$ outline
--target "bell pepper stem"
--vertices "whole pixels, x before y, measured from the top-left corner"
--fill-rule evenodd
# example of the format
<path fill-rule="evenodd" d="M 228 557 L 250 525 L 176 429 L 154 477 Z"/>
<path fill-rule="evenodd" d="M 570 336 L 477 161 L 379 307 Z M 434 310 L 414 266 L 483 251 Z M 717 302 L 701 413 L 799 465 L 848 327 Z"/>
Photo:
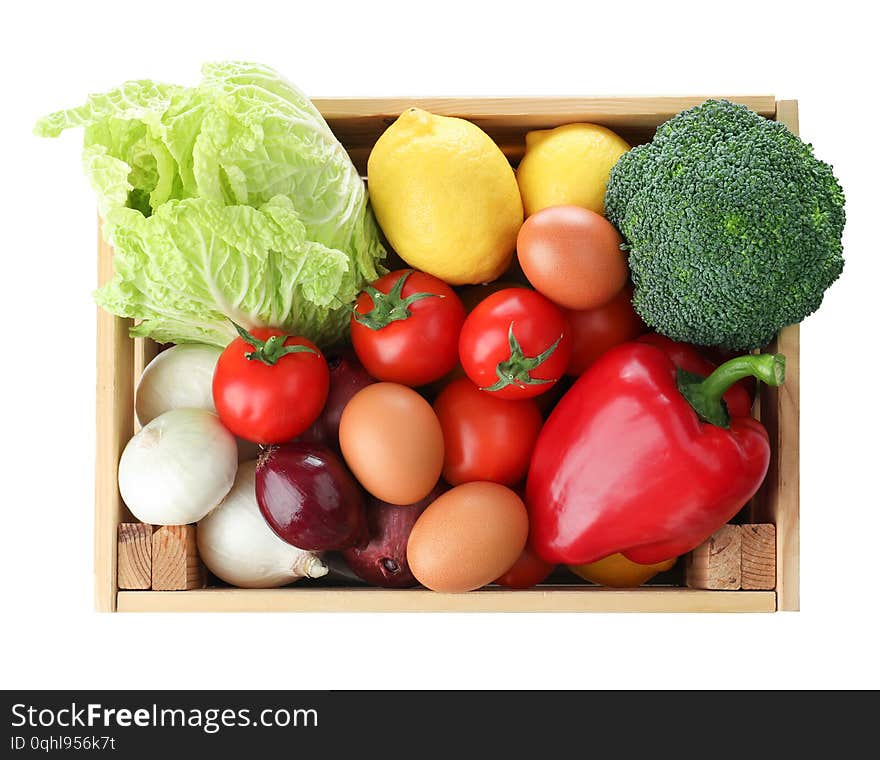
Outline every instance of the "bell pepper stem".
<path fill-rule="evenodd" d="M 678 382 L 679 390 L 701 419 L 711 424 L 726 428 L 730 426 L 730 415 L 722 398 L 733 384 L 746 377 L 751 376 L 771 386 L 780 386 L 785 380 L 785 357 L 780 354 L 760 354 L 735 357 L 720 365 L 706 378 L 682 370 L 678 370 Z"/>

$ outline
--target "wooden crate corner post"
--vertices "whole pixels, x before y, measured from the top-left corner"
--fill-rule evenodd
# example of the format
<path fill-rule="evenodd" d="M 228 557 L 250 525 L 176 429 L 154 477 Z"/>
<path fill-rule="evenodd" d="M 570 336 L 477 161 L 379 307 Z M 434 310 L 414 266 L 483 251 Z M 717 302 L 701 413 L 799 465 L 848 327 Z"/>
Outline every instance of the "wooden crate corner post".
<path fill-rule="evenodd" d="M 152 582 L 152 526 L 144 523 L 121 523 L 118 527 L 117 572 L 117 585 L 120 590 L 147 590 L 151 588 Z"/>
<path fill-rule="evenodd" d="M 685 573 L 687 586 L 691 588 L 711 590 L 740 590 L 742 573 L 741 564 L 741 525 L 728 525 L 723 526 L 687 556 Z"/>
<path fill-rule="evenodd" d="M 198 555 L 195 525 L 175 525 L 159 527 L 152 536 L 152 589 L 160 591 L 182 591 L 206 587 L 207 579 L 206 570 Z"/>
<path fill-rule="evenodd" d="M 742 559 L 741 588 L 749 590 L 773 590 L 776 586 L 776 527 L 771 524 L 748 524 L 741 526 L 741 545 Z"/>

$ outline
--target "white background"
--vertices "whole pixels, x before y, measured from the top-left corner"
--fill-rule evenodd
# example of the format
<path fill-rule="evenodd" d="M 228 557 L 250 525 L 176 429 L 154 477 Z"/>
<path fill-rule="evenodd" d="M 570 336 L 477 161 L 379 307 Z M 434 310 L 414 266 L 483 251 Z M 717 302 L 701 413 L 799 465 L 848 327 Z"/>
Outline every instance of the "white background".
<path fill-rule="evenodd" d="M 0 157 L 0 307 L 6 337 L 0 350 L 0 420 L 3 437 L 0 543 L 2 606 L 0 685 L 7 687 L 339 688 L 344 687 L 878 687 L 878 539 L 877 353 L 878 266 L 876 36 L 864 2 L 823 4 L 738 1 L 734 3 L 504 2 L 256 2 L 116 2 L 12 3 L 4 9 L 0 38 Z M 92 611 L 92 480 L 93 476 L 95 208 L 79 166 L 79 133 L 48 142 L 29 134 L 35 118 L 132 77 L 194 83 L 204 59 L 249 58 L 274 65 L 311 95 L 771 94 L 801 100 L 801 133 L 835 169 L 847 193 L 846 270 L 802 332 L 802 613 L 752 616 L 576 615 L 101 615 Z"/>

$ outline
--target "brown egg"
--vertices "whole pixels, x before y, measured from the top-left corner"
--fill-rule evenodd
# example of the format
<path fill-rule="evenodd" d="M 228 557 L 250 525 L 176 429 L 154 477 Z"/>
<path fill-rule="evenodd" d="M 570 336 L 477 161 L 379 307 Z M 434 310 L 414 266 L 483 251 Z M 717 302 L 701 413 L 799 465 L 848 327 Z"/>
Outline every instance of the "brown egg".
<path fill-rule="evenodd" d="M 440 423 L 428 402 L 412 389 L 398 384 L 382 382 L 367 386 L 353 396 L 342 413 L 339 430 L 340 446 L 347 465 L 364 488 L 380 500 L 397 505 L 410 505 L 423 499 L 438 482 L 443 465 L 444 445 Z"/>
<path fill-rule="evenodd" d="M 456 593 L 474 590 L 490 583 L 509 569 L 517 560 L 526 544 L 529 529 L 526 509 L 521 499 L 507 487 L 492 482 L 470 482 L 453 488 L 437 499 L 421 514 L 412 530 L 407 544 L 407 559 L 411 572 L 421 584 L 435 591 Z"/>
<path fill-rule="evenodd" d="M 628 268 L 625 255 L 620 249 L 622 239 L 614 226 L 598 213 L 576 206 L 556 206 L 543 209 L 529 216 L 521 228 L 517 240 L 518 259 L 524 273 L 534 288 L 560 306 L 579 310 L 596 308 L 608 302 L 622 289 L 628 279 Z"/>

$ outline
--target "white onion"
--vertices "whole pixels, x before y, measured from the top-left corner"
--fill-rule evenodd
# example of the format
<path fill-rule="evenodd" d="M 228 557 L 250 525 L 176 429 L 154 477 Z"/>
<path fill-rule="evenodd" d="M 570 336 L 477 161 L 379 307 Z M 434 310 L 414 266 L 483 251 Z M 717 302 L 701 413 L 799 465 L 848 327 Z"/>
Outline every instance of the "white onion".
<path fill-rule="evenodd" d="M 270 528 L 260 512 L 255 495 L 255 476 L 256 460 L 240 464 L 232 489 L 220 505 L 197 524 L 197 539 L 200 557 L 213 574 L 233 585 L 246 588 L 270 588 L 285 585 L 304 577 L 318 578 L 326 575 L 328 570 L 318 555 L 295 547 L 280 539 Z"/>
<path fill-rule="evenodd" d="M 224 498 L 234 482 L 238 459 L 235 438 L 221 423 L 216 414 L 200 409 L 175 409 L 161 414 L 150 422 L 126 444 L 119 465 L 119 488 L 124 501 L 132 513 L 142 522 L 157 525 L 187 524 L 200 520 Z"/>
<path fill-rule="evenodd" d="M 159 353 L 146 367 L 137 385 L 135 405 L 137 418 L 142 426 L 167 411 L 180 408 L 195 408 L 216 412 L 212 394 L 213 374 L 222 349 L 200 344 L 180 344 Z M 236 437 L 239 463 L 258 457 L 260 451 L 258 444 Z"/>
<path fill-rule="evenodd" d="M 198 344 L 184 344 L 174 346 L 159 353 L 146 367 L 137 386 L 135 404 L 137 417 L 141 425 L 145 425 L 166 411 L 182 408 L 191 408 L 215 411 L 212 393 L 212 384 L 215 367 L 222 350 L 216 347 Z"/>

